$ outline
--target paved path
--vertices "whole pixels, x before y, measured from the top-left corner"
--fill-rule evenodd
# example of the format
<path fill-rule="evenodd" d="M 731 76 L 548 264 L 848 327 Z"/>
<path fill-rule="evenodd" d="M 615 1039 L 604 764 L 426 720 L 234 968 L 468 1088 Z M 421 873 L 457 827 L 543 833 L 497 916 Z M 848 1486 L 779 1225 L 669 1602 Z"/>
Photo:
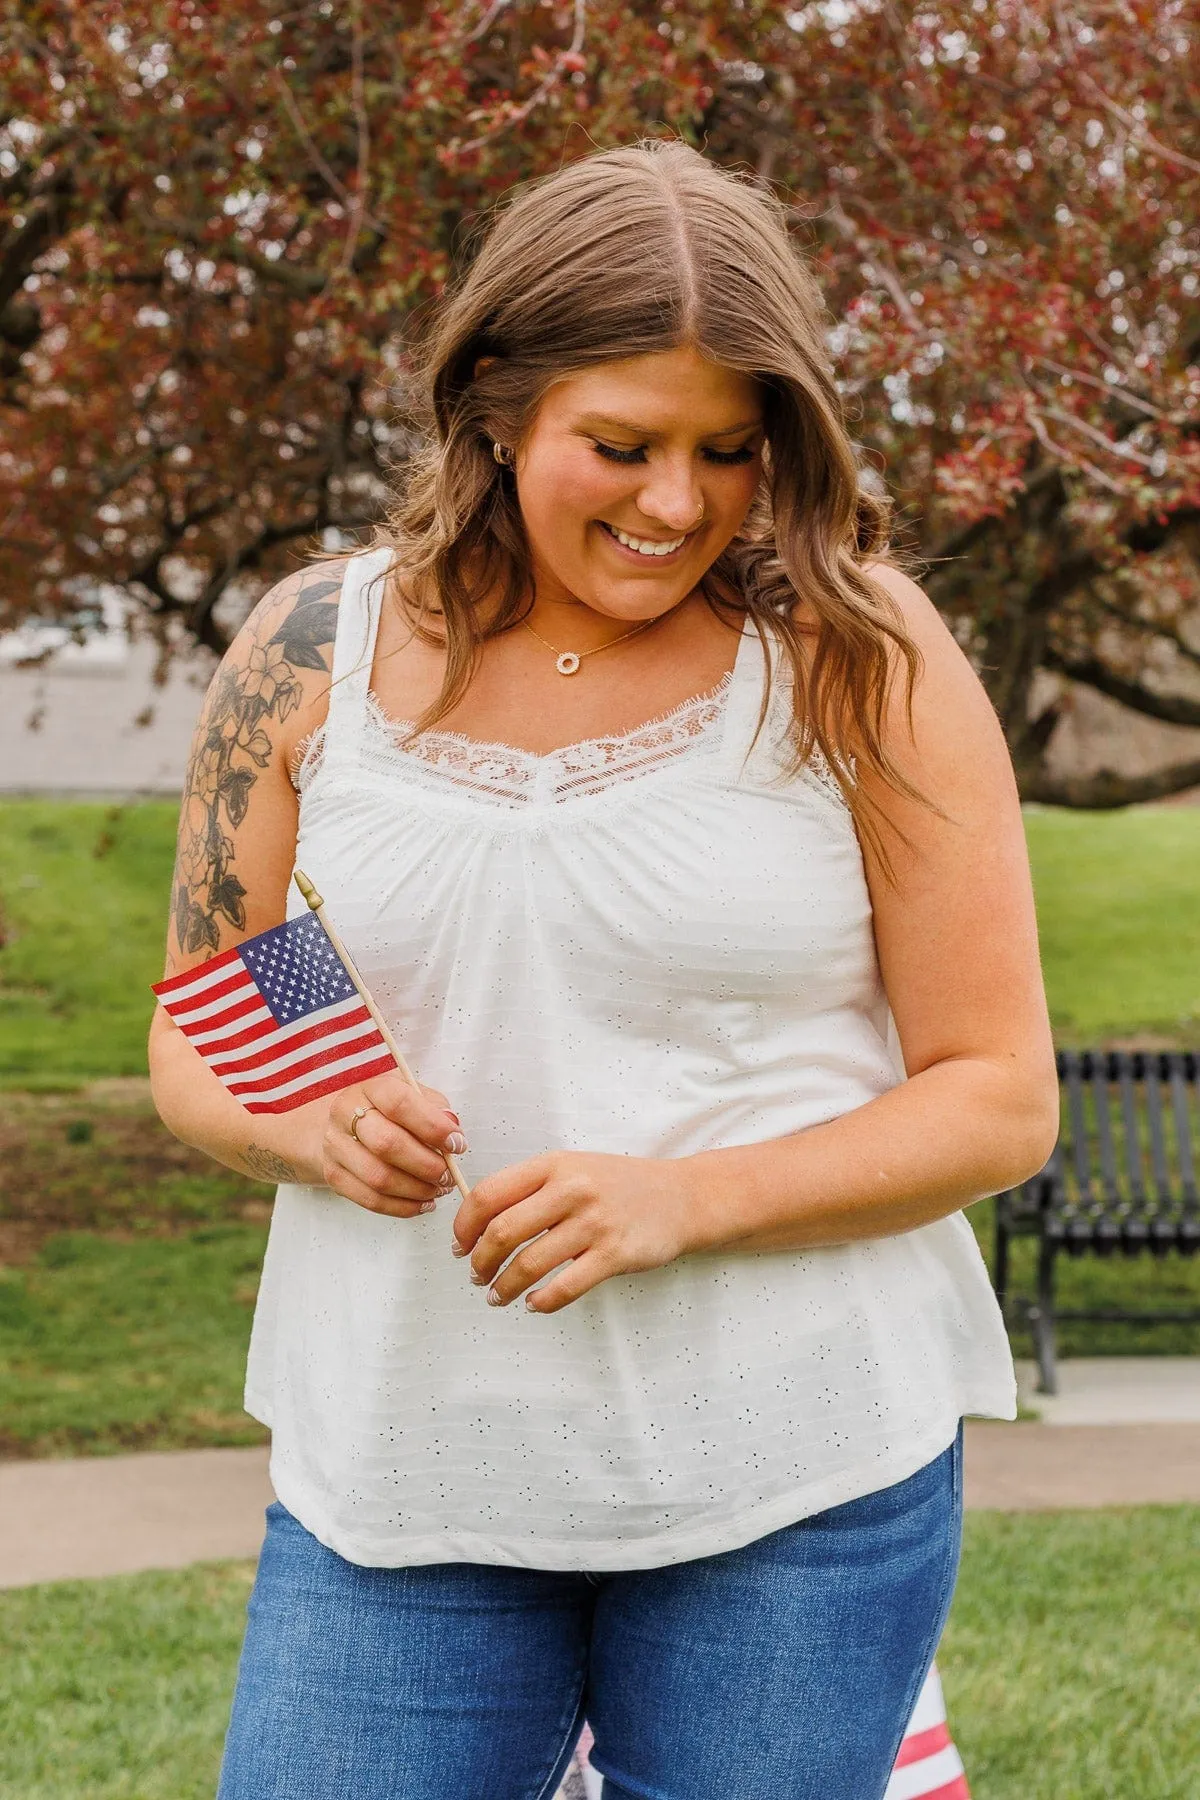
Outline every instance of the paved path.
<path fill-rule="evenodd" d="M 965 1472 L 965 1500 L 967 1507 L 1017 1511 L 1157 1504 L 1200 1503 L 1200 1426 L 1189 1424 L 1067 1425 L 1028 1422 L 1006 1423 L 968 1421 Z"/>
<path fill-rule="evenodd" d="M 1058 1365 L 1058 1394 L 1051 1396 L 1037 1392 L 1037 1368 L 1033 1362 L 1016 1362 L 1020 1401 L 1046 1424 L 1063 1425 L 1200 1424 L 1200 1357 L 1110 1357 L 1072 1358 Z"/>
<path fill-rule="evenodd" d="M 184 1566 L 205 1559 L 254 1557 L 260 1545 L 263 1509 L 271 1498 L 265 1450 L 216 1449 L 119 1457 L 0 1464 L 0 1587 Z M 967 1426 L 966 1499 L 967 1507 L 1024 1510 L 1200 1501 L 1200 1427 L 1188 1424 L 1085 1426 L 970 1421 Z"/>
<path fill-rule="evenodd" d="M 255 1557 L 261 1543 L 264 1507 L 273 1497 L 267 1475 L 267 1450 L 216 1449 L 61 1460 L 0 1463 L 0 1587 L 22 1586 L 49 1580 L 182 1567 L 200 1560 Z"/>

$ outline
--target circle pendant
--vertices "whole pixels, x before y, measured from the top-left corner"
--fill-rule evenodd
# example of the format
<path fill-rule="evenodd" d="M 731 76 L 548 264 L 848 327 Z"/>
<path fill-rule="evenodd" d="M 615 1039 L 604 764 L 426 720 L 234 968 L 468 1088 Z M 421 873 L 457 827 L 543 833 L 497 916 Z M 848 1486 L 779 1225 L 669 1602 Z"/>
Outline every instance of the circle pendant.
<path fill-rule="evenodd" d="M 577 653 L 565 652 L 558 656 L 556 663 L 556 669 L 561 675 L 570 676 L 577 672 L 580 666 L 580 657 Z"/>

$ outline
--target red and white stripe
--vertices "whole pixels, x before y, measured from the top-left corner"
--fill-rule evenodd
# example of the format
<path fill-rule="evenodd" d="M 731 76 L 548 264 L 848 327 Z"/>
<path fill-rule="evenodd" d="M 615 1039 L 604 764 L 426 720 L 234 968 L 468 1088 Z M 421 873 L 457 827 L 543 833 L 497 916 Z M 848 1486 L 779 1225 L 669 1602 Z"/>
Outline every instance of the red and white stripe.
<path fill-rule="evenodd" d="M 252 1113 L 282 1113 L 357 1081 L 396 1068 L 396 1063 L 358 993 L 282 1026 L 277 1023 L 236 947 L 154 988 L 160 1002 L 228 1090 Z"/>
<path fill-rule="evenodd" d="M 935 1665 L 930 1669 L 902 1742 L 885 1795 L 885 1800 L 971 1800 L 962 1761 L 949 1733 L 942 1687 Z"/>
<path fill-rule="evenodd" d="M 949 1735 L 940 1680 L 934 1666 L 929 1672 L 903 1740 L 886 1791 L 885 1800 L 971 1800 L 962 1762 Z M 602 1778 L 588 1760 L 593 1738 L 586 1724 L 576 1752 L 576 1767 L 569 1782 L 559 1792 L 556 1800 L 581 1784 L 586 1800 L 600 1800 Z"/>

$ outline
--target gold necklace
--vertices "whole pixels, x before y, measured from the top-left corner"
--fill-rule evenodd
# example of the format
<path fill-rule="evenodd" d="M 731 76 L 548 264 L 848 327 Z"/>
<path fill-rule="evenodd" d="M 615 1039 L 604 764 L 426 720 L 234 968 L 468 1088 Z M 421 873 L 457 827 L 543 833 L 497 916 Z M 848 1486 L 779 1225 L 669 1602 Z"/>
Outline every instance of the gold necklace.
<path fill-rule="evenodd" d="M 561 651 L 539 635 L 526 620 L 520 621 L 537 640 L 556 653 L 556 669 L 562 676 L 571 676 L 577 672 L 583 658 L 611 648 L 660 622 L 665 614 L 643 623 L 613 640 L 585 652 Z"/>

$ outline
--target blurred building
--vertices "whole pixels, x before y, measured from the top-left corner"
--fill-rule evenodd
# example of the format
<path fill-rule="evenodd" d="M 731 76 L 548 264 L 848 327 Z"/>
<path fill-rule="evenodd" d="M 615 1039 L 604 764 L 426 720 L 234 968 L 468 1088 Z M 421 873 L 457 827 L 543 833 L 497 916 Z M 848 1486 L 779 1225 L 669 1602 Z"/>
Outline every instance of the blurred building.
<path fill-rule="evenodd" d="M 0 638 L 0 794 L 56 793 L 101 798 L 177 794 L 182 786 L 192 731 L 215 661 L 211 653 L 194 648 L 176 648 L 164 672 L 159 647 L 150 639 L 129 636 L 122 607 L 115 598 L 104 597 L 71 629 L 57 625 L 30 625 Z"/>

